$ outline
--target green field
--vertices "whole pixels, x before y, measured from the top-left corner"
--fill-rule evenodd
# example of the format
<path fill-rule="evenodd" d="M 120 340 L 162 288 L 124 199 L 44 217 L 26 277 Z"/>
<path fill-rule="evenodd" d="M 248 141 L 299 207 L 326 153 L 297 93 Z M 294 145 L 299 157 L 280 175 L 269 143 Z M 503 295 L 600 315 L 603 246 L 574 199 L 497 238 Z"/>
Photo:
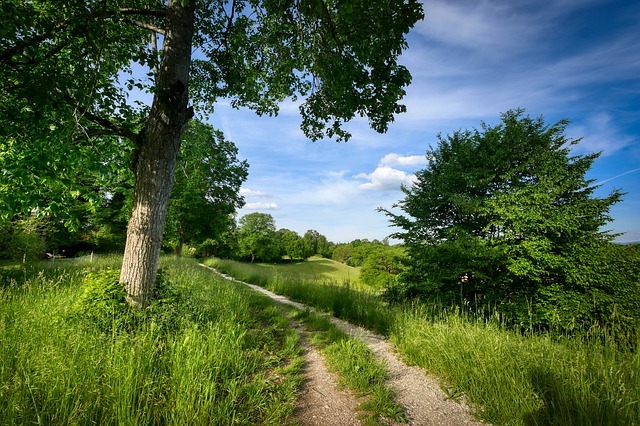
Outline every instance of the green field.
<path fill-rule="evenodd" d="M 294 314 L 244 286 L 218 277 L 190 260 L 163 259 L 159 298 L 147 312 L 131 311 L 116 303 L 118 258 L 105 258 L 94 262 L 67 260 L 51 264 L 3 265 L 0 269 L 0 414 L 1 424 L 229 424 L 285 424 L 291 421 L 301 383 L 301 346 L 291 321 L 303 321 L 315 334 L 315 340 L 345 384 L 371 397 L 363 406 L 366 422 L 375 424 L 385 417 L 402 420 L 404 414 L 384 385 L 385 374 L 366 347 L 331 329 L 327 321 L 308 312 Z M 442 386 L 451 398 L 466 397 L 479 418 L 496 425 L 640 425 L 640 348 L 618 348 L 602 330 L 593 329 L 589 337 L 517 333 L 506 328 L 499 318 L 483 318 L 437 305 L 389 306 L 373 292 L 336 283 L 340 267 L 320 259 L 293 265 L 251 265 L 207 260 L 244 280 L 253 280 L 274 291 L 387 335 L 404 358 L 442 379 Z M 115 277 L 115 287 L 101 293 L 102 285 Z M 324 273 L 314 278 L 311 265 Z"/>
<path fill-rule="evenodd" d="M 152 424 L 164 425 L 259 424 L 292 424 L 302 381 L 303 361 L 298 333 L 293 326 L 294 321 L 304 323 L 314 336 L 312 341 L 322 351 L 343 385 L 364 397 L 359 414 L 366 424 L 387 424 L 385 418 L 402 421 L 404 413 L 387 387 L 385 369 L 366 346 L 354 341 L 322 317 L 282 306 L 245 286 L 219 277 L 188 259 L 163 258 L 161 264 L 161 280 L 157 285 L 157 299 L 146 312 L 132 311 L 126 307 L 118 280 L 119 257 L 105 257 L 89 264 L 88 259 L 59 261 L 53 268 L 49 263 L 26 264 L 4 263 L 0 270 L 0 424 Z"/>
<path fill-rule="evenodd" d="M 246 264 L 245 267 L 257 271 L 264 269 L 277 271 L 280 274 L 287 276 L 296 276 L 302 279 L 309 279 L 313 280 L 324 279 L 331 282 L 339 284 L 359 285 L 359 268 L 348 266 L 342 263 L 329 259 L 318 257 L 312 257 L 304 261 L 293 261 L 292 263 L 272 264 L 264 263 Z"/>
<path fill-rule="evenodd" d="M 163 265 L 164 275 L 173 288 L 146 314 L 121 314 L 118 306 L 94 292 L 87 300 L 85 288 L 86 263 L 68 261 L 53 269 L 43 265 L 0 271 L 0 416 L 1 424 L 167 424 L 171 425 L 224 424 L 283 424 L 296 406 L 302 362 L 297 334 L 288 326 L 288 320 L 274 302 L 245 288 L 222 279 L 188 261 L 180 262 L 164 260 Z M 90 265 L 95 272 L 117 265 L 117 259 L 108 259 Z M 108 313 L 97 321 L 79 305 L 83 298 L 88 307 Z"/>

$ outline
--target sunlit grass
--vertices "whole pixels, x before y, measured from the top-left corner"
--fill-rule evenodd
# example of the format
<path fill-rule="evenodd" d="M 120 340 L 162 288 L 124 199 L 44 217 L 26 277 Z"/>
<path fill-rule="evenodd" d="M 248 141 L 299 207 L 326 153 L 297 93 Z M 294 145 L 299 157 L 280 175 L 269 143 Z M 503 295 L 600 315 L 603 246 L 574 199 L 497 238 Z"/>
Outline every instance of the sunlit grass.
<path fill-rule="evenodd" d="M 539 424 L 562 425 L 640 425 L 640 347 L 621 348 L 606 338 L 607 330 L 591 329 L 589 335 L 565 336 L 541 333 L 524 335 L 507 327 L 498 316 L 477 315 L 437 305 L 419 305 L 389 306 L 374 294 L 316 280 L 289 278 L 274 274 L 257 274 L 251 267 L 244 270 L 243 265 L 224 261 L 224 270 L 237 278 L 259 284 L 279 293 L 389 336 L 405 359 L 440 377 L 443 388 L 451 398 L 465 397 L 475 408 L 475 413 L 479 418 L 495 424 L 522 425 Z M 209 261 L 212 266 L 220 266 L 219 262 Z"/>
<path fill-rule="evenodd" d="M 302 364 L 297 334 L 287 326 L 287 319 L 269 299 L 207 273 L 192 262 L 162 261 L 167 278 L 184 296 L 183 302 L 191 314 L 183 316 L 170 328 L 163 327 L 152 314 L 132 329 L 100 333 L 67 318 L 67 313 L 82 294 L 81 282 L 86 267 L 97 268 L 117 265 L 117 258 L 91 264 L 72 261 L 54 268 L 33 266 L 0 272 L 4 278 L 0 298 L 0 418 L 3 424 L 230 424 L 283 424 L 295 409 Z"/>
<path fill-rule="evenodd" d="M 321 278 L 333 281 L 342 284 L 348 284 L 354 286 L 359 285 L 359 268 L 353 267 L 330 259 L 318 257 L 312 257 L 304 261 L 294 261 L 290 263 L 285 262 L 277 265 L 269 264 L 257 264 L 257 268 L 264 267 L 275 268 L 282 273 L 296 275 L 300 277 L 315 279 Z"/>
<path fill-rule="evenodd" d="M 222 259 L 215 259 L 220 268 L 233 268 L 235 264 L 238 268 L 237 273 L 252 276 L 255 281 L 261 277 L 269 279 L 275 275 L 298 280 L 319 281 L 336 285 L 341 285 L 359 288 L 368 288 L 359 282 L 359 268 L 349 266 L 329 259 L 318 257 L 312 257 L 304 261 L 296 260 L 290 263 L 287 259 L 281 263 L 274 264 L 268 263 L 243 263 Z M 204 262 L 211 266 L 212 259 L 208 259 Z"/>
<path fill-rule="evenodd" d="M 359 290 L 351 286 L 339 284 L 335 281 L 304 274 L 301 276 L 293 274 L 283 274 L 281 267 L 269 268 L 229 260 L 213 259 L 206 259 L 204 264 L 215 268 L 240 280 L 262 286 L 278 294 L 284 295 L 292 300 L 310 305 L 316 308 L 358 325 L 365 326 L 381 334 L 389 334 L 393 321 L 393 315 L 386 305 L 381 302 L 377 291 L 362 288 Z"/>
<path fill-rule="evenodd" d="M 496 424 L 616 425 L 632 425 L 640 423 L 640 364 L 637 350 L 633 354 L 599 342 L 587 342 L 577 339 L 553 337 L 545 334 L 523 335 L 505 329 L 500 323 L 493 321 L 473 321 L 455 313 L 433 315 L 429 308 L 417 307 L 399 316 L 392 337 L 399 350 L 407 359 L 444 379 L 448 393 L 453 396 L 464 395 L 483 410 L 477 412 L 481 418 Z"/>

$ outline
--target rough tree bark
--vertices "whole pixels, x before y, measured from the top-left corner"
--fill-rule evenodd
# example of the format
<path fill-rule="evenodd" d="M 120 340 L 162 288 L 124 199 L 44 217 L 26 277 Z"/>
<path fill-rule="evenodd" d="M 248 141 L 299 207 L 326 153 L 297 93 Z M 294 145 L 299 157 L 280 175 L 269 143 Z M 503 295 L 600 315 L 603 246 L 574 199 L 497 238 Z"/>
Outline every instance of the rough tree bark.
<path fill-rule="evenodd" d="M 166 212 L 173 182 L 174 169 L 183 131 L 186 124 L 193 114 L 188 105 L 188 88 L 192 41 L 194 29 L 194 1 L 170 1 L 167 11 L 166 29 L 160 65 L 156 80 L 156 89 L 152 106 L 143 130 L 140 135 L 132 164 L 135 172 L 134 204 L 127 232 L 127 238 L 120 279 L 127 293 L 127 301 L 131 306 L 146 307 L 151 301 L 157 272 Z"/>

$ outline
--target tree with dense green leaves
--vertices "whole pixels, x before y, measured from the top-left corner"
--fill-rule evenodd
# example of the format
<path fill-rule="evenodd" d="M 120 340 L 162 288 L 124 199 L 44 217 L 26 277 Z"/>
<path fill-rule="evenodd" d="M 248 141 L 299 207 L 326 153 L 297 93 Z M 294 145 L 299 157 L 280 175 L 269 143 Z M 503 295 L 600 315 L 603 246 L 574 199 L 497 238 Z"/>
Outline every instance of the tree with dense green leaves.
<path fill-rule="evenodd" d="M 363 262 L 359 275 L 359 279 L 365 284 L 375 288 L 384 289 L 396 286 L 398 277 L 406 268 L 404 260 L 406 255 L 403 246 L 375 245 L 368 253 Z"/>
<path fill-rule="evenodd" d="M 215 239 L 227 231 L 231 226 L 236 210 L 244 205 L 244 200 L 239 194 L 240 187 L 247 177 L 248 163 L 237 159 L 238 150 L 232 142 L 226 140 L 221 132 L 215 130 L 210 126 L 193 119 L 185 131 L 175 171 L 175 182 L 169 202 L 165 232 L 165 237 L 175 241 L 176 255 L 181 256 L 184 243 L 196 245 L 209 238 Z"/>
<path fill-rule="evenodd" d="M 280 260 L 281 256 L 281 250 L 277 239 L 275 221 L 271 215 L 257 212 L 248 214 L 240 218 L 238 225 L 237 237 L 238 239 L 238 256 L 252 260 L 250 261 L 260 260 L 269 262 Z"/>
<path fill-rule="evenodd" d="M 319 235 L 317 242 L 317 252 L 316 254 L 324 258 L 330 259 L 332 258 L 334 247 L 335 249 L 335 244 L 327 239 L 325 235 Z"/>
<path fill-rule="evenodd" d="M 0 187 L 3 207 L 11 214 L 38 206 L 54 210 L 63 209 L 67 199 L 84 197 L 84 186 L 73 178 L 74 169 L 108 167 L 102 155 L 122 151 L 122 145 L 132 148 L 131 167 L 135 174 L 133 209 L 128 226 L 121 277 L 130 305 L 147 306 L 153 294 L 165 219 L 182 134 L 195 109 L 211 113 L 217 99 L 227 98 L 234 107 L 247 107 L 261 114 L 277 114 L 279 103 L 287 98 L 307 97 L 300 107 L 303 132 L 313 140 L 327 137 L 349 138 L 342 125 L 356 116 L 367 116 L 372 128 L 383 133 L 396 114 L 406 109 L 397 102 L 405 95 L 404 87 L 410 83 L 410 73 L 396 61 L 406 44 L 405 37 L 411 27 L 424 16 L 419 0 L 254 0 L 89 0 L 68 2 L 56 0 L 6 0 L 0 3 L 0 119 L 0 150 L 7 165 Z M 127 92 L 135 89 L 153 95 L 151 106 L 143 104 Z M 140 65 L 147 71 L 140 78 L 129 71 Z M 57 192 L 44 202 L 51 188 Z"/>
<path fill-rule="evenodd" d="M 317 230 L 310 229 L 306 231 L 302 238 L 304 243 L 304 253 L 303 258 L 306 259 L 318 253 L 318 245 L 321 235 Z"/>
<path fill-rule="evenodd" d="M 295 259 L 304 259 L 305 251 L 305 246 L 303 238 L 294 231 L 283 228 L 277 231 L 277 236 L 282 253 L 282 256 L 288 256 L 292 262 Z"/>
<path fill-rule="evenodd" d="M 341 243 L 332 248 L 332 259 L 350 266 L 359 267 L 363 265 L 369 254 L 375 250 L 380 246 L 384 245 L 384 246 L 388 245 L 388 240 L 383 243 L 377 240 L 370 241 L 366 239 L 356 239 L 348 243 Z"/>
<path fill-rule="evenodd" d="M 499 307 L 519 321 L 547 326 L 557 324 L 570 328 L 574 322 L 587 322 L 604 309 L 601 296 L 611 290 L 604 279 L 603 270 L 594 267 L 594 258 L 600 258 L 613 236 L 601 229 L 610 221 L 609 208 L 621 200 L 621 192 L 615 191 L 603 199 L 593 195 L 597 187 L 584 176 L 600 154 L 572 155 L 572 147 L 579 142 L 564 135 L 568 122 L 564 120 L 552 125 L 545 124 L 542 118 L 526 118 L 522 109 L 503 113 L 501 123 L 495 126 L 483 124 L 480 130 L 460 131 L 439 140 L 438 146 L 427 151 L 428 166 L 417 173 L 415 185 L 403 189 L 406 197 L 397 205 L 405 215 L 387 212 L 393 224 L 403 230 L 394 235 L 404 241 L 409 257 L 409 269 L 403 276 L 405 294 L 444 297 L 462 302 L 466 299 Z"/>

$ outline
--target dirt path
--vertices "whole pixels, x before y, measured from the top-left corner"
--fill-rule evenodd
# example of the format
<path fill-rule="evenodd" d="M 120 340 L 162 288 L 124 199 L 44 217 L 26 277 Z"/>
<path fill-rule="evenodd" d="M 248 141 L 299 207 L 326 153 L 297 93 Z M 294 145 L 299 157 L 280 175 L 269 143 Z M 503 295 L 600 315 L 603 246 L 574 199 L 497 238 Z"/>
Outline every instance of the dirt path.
<path fill-rule="evenodd" d="M 408 366 L 400 360 L 392 345 L 381 336 L 334 317 L 329 317 L 333 323 L 352 337 L 357 338 L 367 344 L 374 354 L 386 362 L 389 374 L 389 384 L 396 393 L 397 401 L 407 409 L 408 425 L 483 425 L 469 414 L 469 407 L 462 403 L 458 403 L 448 398 L 441 389 L 437 378 L 426 375 L 422 369 L 412 366 Z M 300 409 L 308 409 L 309 416 L 319 416 L 315 418 L 307 418 L 304 411 L 299 411 L 299 422 L 304 425 L 344 425 L 359 424 L 353 413 L 354 424 L 347 413 L 357 407 L 357 400 L 351 396 L 335 389 L 335 378 L 333 384 L 322 383 L 329 375 L 324 367 L 321 355 L 310 347 L 307 359 L 308 365 L 306 391 L 304 388 Z M 208 267 L 207 268 L 230 280 L 241 283 L 277 301 L 303 310 L 309 307 L 273 293 L 261 287 L 241 281 Z M 323 413 L 337 413 L 339 407 L 347 409 L 338 415 L 320 418 Z M 349 397 L 355 400 L 355 405 L 348 401 Z M 343 393 L 341 397 L 334 392 Z"/>
<path fill-rule="evenodd" d="M 294 414 L 295 419 L 301 426 L 315 426 L 338 425 L 353 426 L 360 425 L 356 409 L 360 402 L 356 397 L 346 391 L 338 389 L 336 375 L 327 370 L 323 356 L 307 342 L 304 336 L 305 332 L 300 325 L 299 330 L 302 336 L 302 343 L 305 348 L 303 353 L 306 363 L 304 373 L 305 380 L 303 384 L 298 406 Z"/>

